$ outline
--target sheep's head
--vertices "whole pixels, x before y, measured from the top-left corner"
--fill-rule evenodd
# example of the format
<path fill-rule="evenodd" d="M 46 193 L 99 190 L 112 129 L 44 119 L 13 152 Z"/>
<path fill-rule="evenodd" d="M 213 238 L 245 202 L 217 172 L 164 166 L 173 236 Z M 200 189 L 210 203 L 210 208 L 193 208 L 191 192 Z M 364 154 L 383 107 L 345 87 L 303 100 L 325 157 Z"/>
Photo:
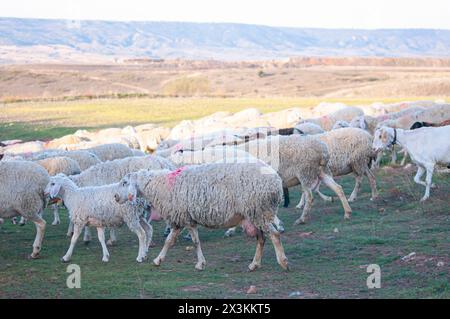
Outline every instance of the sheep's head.
<path fill-rule="evenodd" d="M 375 131 L 373 143 L 372 147 L 374 152 L 378 152 L 382 150 L 386 149 L 395 143 L 395 132 L 393 128 L 383 126 Z"/>
<path fill-rule="evenodd" d="M 129 201 L 136 204 L 137 198 L 138 189 L 137 184 L 137 174 L 135 173 L 128 173 L 130 174 L 125 175 L 119 183 L 119 186 L 117 191 L 115 195 L 114 196 L 115 200 L 120 204 L 124 204 L 125 202 Z"/>
<path fill-rule="evenodd" d="M 361 128 L 359 129 L 367 130 L 368 126 L 366 120 L 364 116 L 359 116 L 354 118 L 353 118 L 351 122 L 350 123 L 350 127 Z"/>
<path fill-rule="evenodd" d="M 58 175 L 51 177 L 49 182 L 46 187 L 44 191 L 44 195 L 52 200 L 55 200 L 62 199 L 63 193 L 64 195 L 64 190 L 63 186 L 65 178 L 66 178 L 65 175 L 59 174 Z"/>

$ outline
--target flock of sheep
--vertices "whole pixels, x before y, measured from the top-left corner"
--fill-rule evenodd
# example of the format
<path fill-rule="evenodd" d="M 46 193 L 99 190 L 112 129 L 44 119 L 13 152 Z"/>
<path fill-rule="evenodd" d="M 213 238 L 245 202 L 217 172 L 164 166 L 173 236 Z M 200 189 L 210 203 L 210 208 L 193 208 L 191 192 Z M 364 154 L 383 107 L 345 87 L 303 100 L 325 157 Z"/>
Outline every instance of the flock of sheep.
<path fill-rule="evenodd" d="M 125 223 L 139 238 L 138 263 L 146 260 L 153 233 L 151 222 L 161 220 L 166 222 L 166 240 L 160 253 L 152 262 L 159 266 L 181 231 L 187 229 L 196 248 L 197 256 L 196 269 L 201 270 L 206 266 L 197 229 L 198 225 L 210 228 L 225 228 L 229 237 L 240 224 L 248 235 L 255 236 L 257 240 L 256 254 L 248 269 L 254 270 L 260 267 L 265 237 L 269 236 L 274 246 L 278 263 L 284 269 L 288 269 L 288 263 L 279 235 L 284 231 L 283 223 L 276 215 L 284 197 L 284 207 L 289 206 L 289 188 L 300 185 L 301 199 L 297 206 L 302 212 L 295 224 L 305 223 L 312 208 L 314 191 L 326 202 L 333 199 L 321 193 L 320 187 L 322 183 L 336 194 L 342 205 L 345 219 L 351 218 L 352 209 L 349 204 L 357 199 L 363 177 L 368 177 L 372 200 L 378 197 L 376 181 L 374 174 L 383 152 L 390 152 L 394 162 L 398 150 L 404 153 L 403 165 L 408 155 L 418 168 L 414 181 L 427 187 L 422 200 L 429 198 L 433 172 L 438 164 L 450 169 L 450 104 L 426 101 L 353 107 L 338 103 L 332 104 L 323 103 L 309 110 L 296 108 L 262 115 L 257 109 L 248 109 L 237 113 L 219 112 L 195 121 L 183 121 L 171 130 L 151 124 L 132 127 L 106 129 L 95 132 L 80 130 L 74 134 L 47 142 L 2 141 L 0 160 L 0 223 L 21 217 L 20 223 L 33 222 L 37 230 L 31 258 L 38 258 L 47 224 L 42 217 L 45 208 L 50 205 L 54 214 L 53 225 L 59 224 L 59 207 L 66 206 L 70 219 L 68 234 L 71 238 L 70 246 L 62 261 L 69 262 L 76 243 L 83 230 L 85 242 L 90 240 L 89 226 L 96 227 L 103 252 L 103 262 L 110 260 L 107 246 L 116 242 L 115 229 Z M 356 185 L 348 198 L 334 178 L 353 173 Z M 105 236 L 106 227 L 110 233 L 107 243 Z M 425 182 L 421 179 L 426 172 Z"/>

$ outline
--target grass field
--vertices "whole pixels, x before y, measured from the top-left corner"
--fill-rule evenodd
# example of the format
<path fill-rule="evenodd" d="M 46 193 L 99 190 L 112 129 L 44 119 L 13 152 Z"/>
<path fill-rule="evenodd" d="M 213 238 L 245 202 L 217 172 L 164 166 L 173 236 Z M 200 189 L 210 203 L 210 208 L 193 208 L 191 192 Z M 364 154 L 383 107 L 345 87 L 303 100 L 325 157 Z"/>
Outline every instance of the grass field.
<path fill-rule="evenodd" d="M 255 251 L 255 240 L 238 233 L 235 237 L 223 239 L 223 230 L 199 229 L 207 264 L 206 270 L 200 273 L 194 269 L 195 252 L 186 250 L 191 244 L 180 237 L 177 243 L 169 252 L 166 260 L 159 269 L 148 262 L 136 264 L 138 239 L 125 226 L 118 232 L 118 244 L 110 249 L 111 258 L 108 264 L 101 263 L 101 248 L 96 238 L 87 246 L 79 241 L 71 261 L 81 266 L 81 289 L 66 289 L 66 265 L 59 261 L 68 247 L 69 241 L 66 236 L 67 216 L 63 211 L 61 226 L 48 225 L 40 260 L 27 260 L 35 233 L 34 225 L 29 223 L 22 227 L 13 225 L 8 220 L 0 228 L 0 298 L 248 298 L 288 298 L 290 293 L 300 291 L 300 298 L 450 298 L 450 224 L 449 203 L 450 181 L 448 176 L 435 176 L 437 188 L 433 189 L 430 200 L 423 205 L 418 202 L 425 189 L 412 181 L 413 171 L 400 168 L 381 168 L 377 175 L 381 198 L 375 202 L 369 201 L 370 193 L 367 181 L 364 182 L 360 197 L 352 206 L 354 213 L 351 221 L 344 221 L 340 203 L 325 203 L 316 196 L 308 225 L 292 226 L 299 213 L 293 208 L 299 198 L 297 192 L 291 192 L 291 208 L 279 210 L 286 227 L 282 239 L 291 267 L 291 272 L 285 272 L 277 265 L 271 241 L 266 242 L 262 268 L 252 274 L 246 271 Z M 367 264 L 378 264 L 381 268 L 381 289 L 367 289 Z M 154 240 L 158 246 L 150 250 L 149 256 L 152 260 L 162 247 L 162 223 L 154 223 Z M 340 180 L 347 194 L 351 192 L 353 180 L 350 176 Z M 400 259 L 414 251 L 417 256 L 408 262 Z M 246 290 L 253 284 L 257 289 L 256 295 L 247 295 Z M 47 212 L 45 218 L 51 222 L 52 214 Z M 437 267 L 438 262 L 444 262 L 443 266 Z"/>
<path fill-rule="evenodd" d="M 91 129 L 109 127 L 119 127 L 129 125 L 135 125 L 149 122 L 170 127 L 183 120 L 194 119 L 219 111 L 227 111 L 234 112 L 254 106 L 263 112 L 271 112 L 293 107 L 312 107 L 324 101 L 329 102 L 342 102 L 350 105 L 367 104 L 375 102 L 383 102 L 388 103 L 408 100 L 433 99 L 429 97 L 423 98 L 373 99 L 330 99 L 308 98 L 169 98 L 151 99 L 147 98 L 125 99 L 105 99 L 62 102 L 36 102 L 0 104 L 0 140 L 15 139 L 31 140 L 36 139 L 48 139 L 58 137 L 75 132 L 79 128 Z"/>

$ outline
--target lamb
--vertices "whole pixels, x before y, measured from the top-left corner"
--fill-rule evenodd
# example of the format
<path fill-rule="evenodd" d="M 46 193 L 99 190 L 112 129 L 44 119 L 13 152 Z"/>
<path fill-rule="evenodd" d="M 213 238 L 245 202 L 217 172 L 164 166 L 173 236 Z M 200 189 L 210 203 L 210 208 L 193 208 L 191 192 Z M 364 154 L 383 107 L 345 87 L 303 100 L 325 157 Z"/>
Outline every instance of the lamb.
<path fill-rule="evenodd" d="M 61 173 L 67 175 L 73 175 L 82 173 L 80 167 L 76 161 L 68 157 L 51 157 L 53 158 L 48 158 L 36 161 L 36 163 L 42 166 L 47 171 L 50 176 L 54 176 Z M 60 224 L 60 219 L 57 204 L 52 204 L 52 208 L 54 216 L 54 221 L 53 219 L 52 225 L 56 225 Z"/>
<path fill-rule="evenodd" d="M 265 234 L 269 234 L 274 246 L 278 263 L 284 269 L 288 269 L 288 262 L 281 243 L 279 232 L 273 227 L 272 223 L 278 211 L 278 206 L 282 199 L 282 182 L 280 178 L 275 172 L 262 174 L 261 166 L 256 163 L 236 163 L 234 164 L 207 164 L 187 167 L 173 171 L 166 170 L 154 171 L 147 171 L 143 170 L 126 175 L 120 183 L 119 191 L 115 195 L 116 201 L 122 204 L 127 201 L 135 201 L 137 196 L 144 198 L 171 226 L 171 230 L 160 253 L 153 261 L 154 265 L 159 266 L 166 256 L 167 251 L 174 243 L 178 235 L 185 226 L 189 231 L 197 251 L 197 262 L 195 268 L 202 271 L 205 267 L 206 261 L 203 255 L 197 230 L 197 224 L 210 228 L 228 228 L 243 223 L 248 232 L 256 235 L 258 243 L 255 256 L 249 267 L 251 271 L 260 268 Z"/>
<path fill-rule="evenodd" d="M 418 184 L 424 185 L 426 188 L 424 196 L 421 199 L 422 202 L 428 199 L 430 195 L 430 190 L 432 183 L 433 172 L 437 163 L 446 166 L 450 163 L 450 131 L 450 126 L 436 127 L 438 128 L 426 127 L 415 130 L 406 130 L 387 127 L 383 126 L 376 131 L 373 143 L 373 147 L 374 151 L 379 151 L 392 145 L 399 144 L 407 151 L 412 161 L 419 167 L 413 180 Z M 426 178 L 425 182 L 420 179 L 426 171 Z"/>
<path fill-rule="evenodd" d="M 361 186 L 362 177 L 367 175 L 371 189 L 372 195 L 371 200 L 375 200 L 378 196 L 375 177 L 370 169 L 370 164 L 375 156 L 372 150 L 372 142 L 373 138 L 370 134 L 363 130 L 355 128 L 341 128 L 343 129 L 333 130 L 313 137 L 318 139 L 327 145 L 330 158 L 328 165 L 334 177 L 341 176 L 353 173 L 356 181 L 355 186 L 348 200 L 350 202 L 355 201 Z M 331 202 L 332 199 L 320 193 L 317 187 L 317 191 L 322 198 Z M 297 207 L 302 208 L 304 201 L 302 199 Z"/>
<path fill-rule="evenodd" d="M 130 157 L 104 162 L 92 167 L 78 175 L 70 176 L 71 179 L 80 187 L 93 186 L 97 186 L 115 183 L 128 173 L 137 171 L 141 169 L 175 169 L 175 166 L 168 160 L 159 156 L 149 155 L 148 156 Z"/>
<path fill-rule="evenodd" d="M 70 179 L 75 182 L 77 186 L 82 187 L 106 185 L 116 183 L 124 176 L 128 173 L 134 172 L 143 169 L 175 169 L 175 166 L 168 160 L 157 156 L 149 155 L 150 156 L 138 157 L 130 157 L 101 163 L 92 167 L 78 175 L 69 176 Z M 110 239 L 107 244 L 112 245 L 116 238 L 114 230 L 111 228 Z M 90 242 L 90 234 L 89 227 L 85 229 L 84 242 Z M 68 236 L 71 236 L 73 225 L 70 223 L 68 231 Z"/>
<path fill-rule="evenodd" d="M 295 224 L 305 223 L 313 201 L 312 190 L 316 189 L 321 181 L 336 193 L 341 201 L 345 212 L 344 217 L 349 220 L 352 211 L 344 194 L 342 187 L 335 182 L 328 167 L 329 157 L 329 153 L 326 145 L 322 142 L 312 137 L 298 135 L 294 134 L 289 136 L 271 136 L 265 139 L 255 140 L 248 143 L 236 146 L 240 150 L 246 151 L 263 162 L 275 169 L 282 179 L 285 198 L 287 198 L 288 188 L 300 184 L 304 193 L 307 201 L 300 218 L 296 220 Z"/>
<path fill-rule="evenodd" d="M 46 222 L 41 216 L 45 206 L 44 190 L 49 180 L 49 176 L 43 167 L 35 163 L 27 161 L 0 161 L 0 183 L 2 187 L 0 190 L 0 218 L 13 218 L 17 216 L 21 216 L 31 221 L 35 224 L 37 232 L 33 246 L 33 251 L 30 257 L 34 259 L 39 257 L 45 230 Z"/>
<path fill-rule="evenodd" d="M 104 185 L 102 186 L 80 188 L 66 176 L 61 174 L 50 178 L 49 182 L 45 189 L 45 193 L 52 198 L 56 198 L 61 199 L 69 211 L 70 220 L 74 225 L 74 231 L 68 251 L 62 258 L 63 263 L 70 261 L 77 240 L 82 230 L 86 226 L 94 226 L 97 228 L 98 236 L 103 252 L 102 262 L 108 262 L 110 257 L 105 241 L 104 227 L 116 227 L 120 226 L 124 223 L 138 236 L 139 242 L 139 250 L 137 262 L 143 262 L 147 256 L 148 248 L 151 242 L 153 230 L 151 225 L 149 225 L 143 216 L 143 211 L 140 206 L 129 203 L 125 205 L 120 205 L 115 201 L 113 196 L 119 188 L 119 184 Z"/>

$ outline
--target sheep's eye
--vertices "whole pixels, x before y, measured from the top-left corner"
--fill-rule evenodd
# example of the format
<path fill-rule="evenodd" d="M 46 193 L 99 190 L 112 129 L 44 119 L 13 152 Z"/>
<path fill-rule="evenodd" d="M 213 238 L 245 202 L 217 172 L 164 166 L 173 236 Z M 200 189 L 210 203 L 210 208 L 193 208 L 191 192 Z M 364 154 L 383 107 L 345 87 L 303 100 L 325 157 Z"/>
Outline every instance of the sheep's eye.
<path fill-rule="evenodd" d="M 51 186 L 54 186 L 55 184 L 56 183 L 51 183 Z"/>

